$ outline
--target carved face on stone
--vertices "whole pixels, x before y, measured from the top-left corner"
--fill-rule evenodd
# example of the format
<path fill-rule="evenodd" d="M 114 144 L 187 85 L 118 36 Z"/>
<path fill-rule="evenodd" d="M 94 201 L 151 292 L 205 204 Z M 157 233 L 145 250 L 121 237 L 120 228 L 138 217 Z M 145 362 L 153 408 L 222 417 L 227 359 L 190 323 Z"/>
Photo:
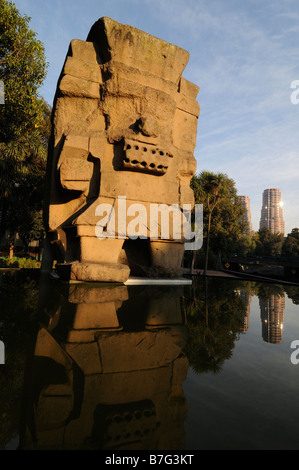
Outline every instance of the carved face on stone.
<path fill-rule="evenodd" d="M 103 110 L 106 116 L 108 141 L 114 145 L 114 170 L 131 171 L 159 176 L 166 174 L 176 152 L 173 142 L 173 127 L 176 108 L 176 104 L 172 93 L 168 93 L 164 91 L 150 86 L 153 80 L 152 86 L 157 86 L 157 76 L 155 80 L 147 73 L 143 73 L 143 78 L 141 82 L 139 73 L 139 82 L 135 82 L 136 76 L 132 77 L 132 81 L 129 80 L 130 70 L 123 76 L 124 65 L 119 69 L 112 63 L 111 68 L 112 77 L 103 86 Z M 115 77 L 117 81 L 117 91 L 114 91 Z M 142 82 L 147 82 L 146 87 Z M 175 88 L 171 86 L 171 92 Z"/>

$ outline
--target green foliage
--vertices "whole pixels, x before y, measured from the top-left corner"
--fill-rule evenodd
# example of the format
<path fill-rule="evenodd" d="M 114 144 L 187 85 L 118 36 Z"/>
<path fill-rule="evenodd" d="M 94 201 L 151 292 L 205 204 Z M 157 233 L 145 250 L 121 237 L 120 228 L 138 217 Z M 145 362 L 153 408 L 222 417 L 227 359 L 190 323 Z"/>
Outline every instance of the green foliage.
<path fill-rule="evenodd" d="M 265 228 L 259 230 L 258 235 L 258 239 L 256 249 L 256 254 L 260 256 L 280 256 L 282 252 L 282 248 L 284 240 L 284 235 L 277 233 L 273 234 L 269 229 Z"/>
<path fill-rule="evenodd" d="M 0 268 L 31 268 L 38 268 L 38 270 L 41 266 L 41 262 L 30 258 L 17 258 L 15 257 L 11 259 L 5 258 L 0 258 Z"/>
<path fill-rule="evenodd" d="M 0 106 L 0 142 L 7 143 L 20 137 L 28 132 L 38 128 L 41 124 L 43 119 L 43 113 L 42 104 L 38 97 L 38 89 L 45 77 L 47 65 L 45 57 L 43 44 L 37 39 L 34 31 L 29 28 L 30 17 L 25 16 L 21 16 L 14 3 L 7 0 L 0 0 L 0 78 L 3 82 L 5 87 L 5 105 Z"/>
<path fill-rule="evenodd" d="M 51 107 L 41 98 L 39 101 L 42 107 L 42 118 L 40 130 L 32 130 L 16 140 L 12 140 L 7 143 L 0 141 L 0 197 L 14 198 L 18 190 L 24 195 L 26 195 L 26 186 L 37 185 L 40 178 L 44 175 L 46 167 L 48 138 L 50 134 L 50 119 Z"/>
<path fill-rule="evenodd" d="M 285 287 L 281 285 L 277 284 L 273 284 L 257 283 L 256 286 L 255 291 L 259 298 L 259 300 L 266 301 L 269 299 L 273 296 L 277 297 L 278 298 L 283 298 L 285 295 Z"/>
<path fill-rule="evenodd" d="M 236 244 L 236 253 L 243 256 L 254 255 L 256 251 L 256 247 L 258 242 L 258 235 L 257 233 L 252 231 L 250 235 L 246 234 L 241 236 L 238 240 Z"/>
<path fill-rule="evenodd" d="M 299 257 L 299 228 L 294 228 L 290 234 L 288 234 L 284 241 L 282 248 L 282 255 L 284 256 L 295 257 Z"/>
<path fill-rule="evenodd" d="M 285 285 L 285 290 L 288 296 L 292 301 L 294 304 L 299 305 L 299 289 L 297 286 L 287 285 L 286 287 Z"/>
<path fill-rule="evenodd" d="M 3 224 L 1 228 L 2 235 L 5 230 L 9 231 L 11 239 L 18 233 L 26 248 L 30 241 L 42 239 L 44 234 L 42 218 L 42 207 L 44 179 L 46 170 L 47 149 L 44 136 L 42 137 L 33 132 L 28 138 L 27 142 L 23 141 L 19 149 L 20 142 L 10 142 L 0 157 L 0 165 L 6 168 L 5 173 L 1 173 L 0 182 L 2 195 L 1 204 Z"/>

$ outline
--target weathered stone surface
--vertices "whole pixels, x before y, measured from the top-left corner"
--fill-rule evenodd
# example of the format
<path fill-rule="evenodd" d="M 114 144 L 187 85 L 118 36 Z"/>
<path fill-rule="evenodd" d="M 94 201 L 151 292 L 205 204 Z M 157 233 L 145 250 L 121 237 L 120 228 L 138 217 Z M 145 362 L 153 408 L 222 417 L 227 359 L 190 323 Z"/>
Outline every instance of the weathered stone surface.
<path fill-rule="evenodd" d="M 100 282 L 115 282 L 124 283 L 128 279 L 130 271 L 128 266 L 118 264 L 108 263 L 79 262 L 74 262 L 71 266 L 71 273 L 70 278 L 74 280 L 85 281 L 92 281 L 96 280 Z"/>
<path fill-rule="evenodd" d="M 146 71 L 159 76 L 164 77 L 176 83 L 178 83 L 182 73 L 189 59 L 189 53 L 178 47 L 141 31 L 128 25 L 122 25 L 109 18 L 100 18 L 93 26 L 88 36 L 87 40 L 97 44 L 99 39 L 104 33 L 109 47 L 102 49 L 97 49 L 100 56 L 103 62 L 110 61 L 120 62 L 136 68 L 142 71 Z"/>
<path fill-rule="evenodd" d="M 97 83 L 97 84 L 102 83 L 102 76 L 101 71 L 95 58 L 91 63 L 87 61 L 86 53 L 84 56 L 84 60 L 69 56 L 67 57 L 66 62 L 64 66 L 64 70 L 67 76 L 71 76 L 79 78 L 81 80 L 85 80 Z"/>
<path fill-rule="evenodd" d="M 61 183 L 63 188 L 70 190 L 74 190 L 84 192 L 89 188 L 89 184 L 92 174 L 93 167 L 92 163 L 86 161 L 82 159 L 70 158 L 65 158 L 60 167 L 60 177 Z"/>
<path fill-rule="evenodd" d="M 100 97 L 100 88 L 98 84 L 94 82 L 86 80 L 66 74 L 61 80 L 59 87 L 59 89 L 62 95 L 67 96 L 94 98 L 99 99 Z"/>
<path fill-rule="evenodd" d="M 157 243 L 162 237 L 160 227 L 156 240 L 152 240 L 149 220 L 143 224 L 148 244 L 136 243 L 133 250 L 129 231 L 124 234 L 116 226 L 114 243 L 110 240 L 105 244 L 97 238 L 96 227 L 101 220 L 95 209 L 101 204 L 110 204 L 115 211 L 116 220 L 122 215 L 123 207 L 119 208 L 118 197 L 125 197 L 129 205 L 142 203 L 148 212 L 151 203 L 173 205 L 194 204 L 193 192 L 190 188 L 190 180 L 196 169 L 196 161 L 193 155 L 195 146 L 199 108 L 196 98 L 199 88 L 181 76 L 189 58 L 189 53 L 183 49 L 130 26 L 120 24 L 109 18 L 101 18 L 92 26 L 86 41 L 72 39 L 58 84 L 53 109 L 52 143 L 49 148 L 45 218 L 49 241 L 55 259 L 72 265 L 68 271 L 71 279 L 89 281 L 124 282 L 130 273 L 135 276 L 134 266 L 140 265 L 140 259 L 152 256 L 152 261 L 142 266 L 141 272 L 146 276 L 174 277 L 179 275 L 185 240 L 182 233 L 179 239 L 170 232 L 169 242 L 157 249 Z M 169 226 L 173 223 L 170 217 Z"/>

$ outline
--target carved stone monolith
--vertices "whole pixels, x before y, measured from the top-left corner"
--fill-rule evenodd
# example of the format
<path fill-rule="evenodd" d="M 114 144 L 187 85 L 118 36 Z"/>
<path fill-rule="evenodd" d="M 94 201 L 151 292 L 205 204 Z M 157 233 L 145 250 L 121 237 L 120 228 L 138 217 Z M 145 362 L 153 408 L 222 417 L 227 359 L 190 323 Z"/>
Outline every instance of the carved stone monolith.
<path fill-rule="evenodd" d="M 62 277 L 82 281 L 126 282 L 129 275 L 153 277 L 176 277 L 180 275 L 185 238 L 183 233 L 174 233 L 175 210 L 162 213 L 162 209 L 178 208 L 180 213 L 184 204 L 194 206 L 193 192 L 190 187 L 190 180 L 196 169 L 196 161 L 193 155 L 195 147 L 199 106 L 196 99 L 199 88 L 181 76 L 189 58 L 189 52 L 130 26 L 120 24 L 104 16 L 92 26 L 86 41 L 72 39 L 58 83 L 53 108 L 51 141 L 49 147 L 47 179 L 47 195 L 44 213 L 49 243 L 53 258 L 57 260 L 56 269 Z"/>

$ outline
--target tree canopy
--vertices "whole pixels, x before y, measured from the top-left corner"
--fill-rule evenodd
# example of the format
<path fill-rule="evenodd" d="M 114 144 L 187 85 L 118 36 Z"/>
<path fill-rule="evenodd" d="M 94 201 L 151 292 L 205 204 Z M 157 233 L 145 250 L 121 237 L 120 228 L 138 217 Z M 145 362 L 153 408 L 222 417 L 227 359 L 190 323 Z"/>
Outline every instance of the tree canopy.
<path fill-rule="evenodd" d="M 284 241 L 282 248 L 282 253 L 284 256 L 295 257 L 299 257 L 299 228 L 293 228 L 290 234 L 288 234 Z"/>
<path fill-rule="evenodd" d="M 13 2 L 6 0 L 0 0 L 0 80 L 4 85 L 5 97 L 4 104 L 0 106 L 0 186 L 1 236 L 8 230 L 12 235 L 17 231 L 27 243 L 36 231 L 42 229 L 40 213 L 42 206 L 43 177 L 45 173 L 47 154 L 47 146 L 50 130 L 50 118 L 51 108 L 39 94 L 38 90 L 46 75 L 47 66 L 43 44 L 37 39 L 36 34 L 29 26 L 30 18 L 21 15 Z"/>
<path fill-rule="evenodd" d="M 260 229 L 258 233 L 258 239 L 256 247 L 256 254 L 262 256 L 281 256 L 282 248 L 284 240 L 284 235 L 279 233 L 272 233 L 270 229 L 264 228 Z"/>
<path fill-rule="evenodd" d="M 43 120 L 43 107 L 38 95 L 38 89 L 42 83 L 46 75 L 47 66 L 43 44 L 37 39 L 36 34 L 29 26 L 30 18 L 26 16 L 21 16 L 13 2 L 6 0 L 0 0 L 0 80 L 4 83 L 5 95 L 5 105 L 0 105 L 0 143 L 7 143 L 21 136 L 28 132 L 39 128 Z"/>

